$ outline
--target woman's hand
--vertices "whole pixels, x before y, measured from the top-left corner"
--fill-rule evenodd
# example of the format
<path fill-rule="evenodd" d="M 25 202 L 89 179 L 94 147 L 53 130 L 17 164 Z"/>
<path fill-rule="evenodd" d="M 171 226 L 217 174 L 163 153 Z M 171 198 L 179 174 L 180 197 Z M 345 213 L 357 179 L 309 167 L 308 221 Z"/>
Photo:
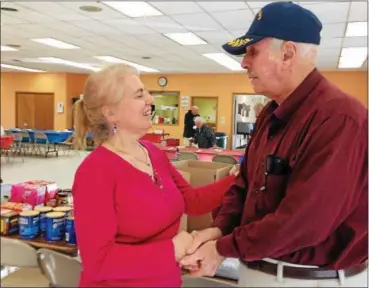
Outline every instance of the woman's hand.
<path fill-rule="evenodd" d="M 229 175 L 232 175 L 237 176 L 239 173 L 239 167 L 241 166 L 237 165 L 234 165 L 230 171 L 229 170 Z"/>
<path fill-rule="evenodd" d="M 187 232 L 183 231 L 180 231 L 172 240 L 174 245 L 175 257 L 176 261 L 178 261 L 182 259 L 187 253 L 187 251 L 192 245 L 194 238 L 192 235 Z"/>

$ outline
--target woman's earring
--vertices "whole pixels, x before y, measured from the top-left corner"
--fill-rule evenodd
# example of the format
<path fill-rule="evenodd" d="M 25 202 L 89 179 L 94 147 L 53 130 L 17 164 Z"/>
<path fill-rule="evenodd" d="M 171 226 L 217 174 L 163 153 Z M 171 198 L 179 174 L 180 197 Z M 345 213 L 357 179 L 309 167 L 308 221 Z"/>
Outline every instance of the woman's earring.
<path fill-rule="evenodd" d="M 114 123 L 112 131 L 114 136 L 115 132 L 116 134 L 117 128 L 116 123 Z"/>

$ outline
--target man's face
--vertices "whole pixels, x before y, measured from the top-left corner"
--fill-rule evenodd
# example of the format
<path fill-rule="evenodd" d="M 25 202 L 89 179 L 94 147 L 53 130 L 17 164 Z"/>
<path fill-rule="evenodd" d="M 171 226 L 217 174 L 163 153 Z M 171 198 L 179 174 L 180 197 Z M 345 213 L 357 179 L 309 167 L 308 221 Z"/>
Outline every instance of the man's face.
<path fill-rule="evenodd" d="M 280 84 L 282 69 L 282 63 L 281 54 L 278 49 L 272 49 L 272 39 L 266 38 L 246 48 L 246 54 L 241 63 L 242 67 L 247 70 L 247 75 L 255 93 L 266 95 L 278 93 L 281 82 Z"/>
<path fill-rule="evenodd" d="M 194 108 L 194 106 L 191 110 L 191 111 L 193 115 L 197 115 L 198 113 L 198 108 Z"/>
<path fill-rule="evenodd" d="M 201 128 L 202 127 L 204 123 L 201 121 L 197 121 L 196 120 L 195 125 L 197 128 Z"/>

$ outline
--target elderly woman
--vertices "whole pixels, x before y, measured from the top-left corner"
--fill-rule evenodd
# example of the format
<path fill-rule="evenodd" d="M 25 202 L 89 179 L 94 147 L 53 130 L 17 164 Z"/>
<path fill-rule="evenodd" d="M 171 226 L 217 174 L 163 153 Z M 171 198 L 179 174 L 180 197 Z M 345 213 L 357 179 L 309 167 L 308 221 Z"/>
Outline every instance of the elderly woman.
<path fill-rule="evenodd" d="M 223 195 L 235 177 L 230 176 L 217 183 L 195 189 L 191 187 L 170 163 L 164 152 L 152 144 L 139 140 L 152 125 L 150 116 L 153 99 L 140 80 L 135 69 L 122 64 L 117 64 L 91 75 L 86 82 L 83 99 L 75 104 L 76 120 L 75 141 L 77 147 L 83 147 L 89 130 L 93 133 L 97 148 L 87 156 L 76 171 L 73 188 L 76 230 L 83 267 L 80 282 L 80 287 L 181 287 L 181 271 L 178 262 L 186 254 L 186 250 L 193 241 L 193 237 L 187 232 L 178 232 L 181 216 L 185 213 L 192 215 L 200 215 L 208 212 L 220 205 Z"/>

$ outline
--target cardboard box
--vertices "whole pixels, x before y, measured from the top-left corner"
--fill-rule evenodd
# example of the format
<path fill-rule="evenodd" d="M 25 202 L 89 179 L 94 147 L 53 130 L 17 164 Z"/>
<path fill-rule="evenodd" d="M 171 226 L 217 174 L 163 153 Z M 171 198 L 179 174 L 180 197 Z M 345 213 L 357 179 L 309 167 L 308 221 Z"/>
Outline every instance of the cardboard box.
<path fill-rule="evenodd" d="M 185 214 L 181 216 L 179 231 L 186 231 L 188 230 L 188 226 L 187 224 L 188 220 L 188 216 Z M 178 170 L 178 171 L 190 184 L 190 180 L 191 176 L 190 173 Z"/>
<path fill-rule="evenodd" d="M 187 172 L 190 176 L 190 183 L 193 187 L 197 187 L 206 185 L 217 181 L 229 175 L 229 171 L 232 169 L 233 165 L 229 164 L 214 162 L 208 162 L 196 160 L 185 160 L 183 161 L 173 162 L 174 167 L 183 175 Z M 188 216 L 187 225 L 187 231 L 200 230 L 204 229 L 209 228 L 212 222 L 212 218 L 211 213 L 209 213 L 199 216 Z"/>

